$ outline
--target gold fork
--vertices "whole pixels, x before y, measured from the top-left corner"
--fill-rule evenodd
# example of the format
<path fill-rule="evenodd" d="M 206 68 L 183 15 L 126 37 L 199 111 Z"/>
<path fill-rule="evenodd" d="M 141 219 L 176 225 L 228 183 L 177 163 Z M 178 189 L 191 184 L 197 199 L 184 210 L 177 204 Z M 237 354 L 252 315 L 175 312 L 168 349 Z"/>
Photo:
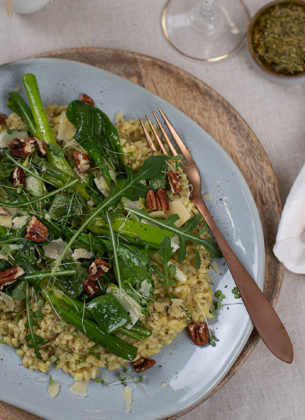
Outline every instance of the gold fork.
<path fill-rule="evenodd" d="M 205 220 L 211 232 L 216 240 L 239 291 L 247 310 L 258 333 L 266 345 L 273 354 L 283 361 L 291 363 L 293 359 L 293 347 L 287 331 L 273 308 L 250 275 L 243 266 L 228 244 L 218 227 L 211 216 L 202 198 L 202 187 L 200 174 L 198 169 L 188 150 L 177 132 L 160 107 L 158 109 L 165 123 L 183 158 L 183 162 L 182 167 L 189 181 L 193 188 L 191 199 Z M 169 148 L 172 155 L 177 156 L 178 154 L 166 133 L 155 112 L 153 112 L 156 121 Z M 144 124 L 141 118 L 139 120 L 148 144 L 153 153 L 157 151 L 155 145 Z M 149 117 L 145 115 L 160 148 L 163 154 L 168 154 L 164 146 Z"/>

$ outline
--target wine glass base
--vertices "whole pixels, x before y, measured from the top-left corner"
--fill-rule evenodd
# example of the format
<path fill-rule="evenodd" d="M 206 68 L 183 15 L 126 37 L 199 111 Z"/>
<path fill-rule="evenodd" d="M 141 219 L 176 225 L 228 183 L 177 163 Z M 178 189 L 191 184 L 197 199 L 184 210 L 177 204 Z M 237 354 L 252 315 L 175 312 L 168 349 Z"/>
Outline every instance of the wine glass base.
<path fill-rule="evenodd" d="M 228 57 L 237 51 L 245 39 L 250 18 L 248 10 L 242 0 L 215 0 L 215 4 L 210 6 L 209 15 L 204 14 L 207 10 L 203 9 L 204 0 L 169 0 L 163 10 L 161 19 L 163 33 L 170 44 L 179 52 L 187 57 L 202 61 L 218 61 Z"/>

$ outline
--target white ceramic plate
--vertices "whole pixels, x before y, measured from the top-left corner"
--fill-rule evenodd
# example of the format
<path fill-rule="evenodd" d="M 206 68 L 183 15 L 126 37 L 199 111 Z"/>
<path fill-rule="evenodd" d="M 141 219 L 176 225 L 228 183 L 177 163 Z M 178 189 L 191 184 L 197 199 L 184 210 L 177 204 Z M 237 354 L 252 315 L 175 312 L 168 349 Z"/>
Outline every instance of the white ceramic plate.
<path fill-rule="evenodd" d="M 224 307 L 210 326 L 219 340 L 216 347 L 208 346 L 204 348 L 195 347 L 184 331 L 170 346 L 165 347 L 155 357 L 157 364 L 143 375 L 142 390 L 132 383 L 133 393 L 132 413 L 126 414 L 121 385 L 110 387 L 91 381 L 88 387 L 88 396 L 84 398 L 71 393 L 67 388 L 75 382 L 70 376 L 54 369 L 47 374 L 26 370 L 14 350 L 5 345 L 0 346 L 0 368 L 1 382 L 0 399 L 48 419 L 68 420 L 96 418 L 118 420 L 131 419 L 136 420 L 154 420 L 170 416 L 188 408 L 210 393 L 226 374 L 242 350 L 252 330 L 252 324 L 243 304 Z M 25 97 L 21 79 L 23 74 L 31 72 L 37 76 L 44 104 L 67 104 L 84 92 L 94 98 L 97 106 L 101 108 L 113 119 L 116 112 L 123 111 L 127 119 L 142 117 L 161 106 L 189 147 L 201 171 L 203 182 L 203 193 L 208 192 L 212 198 L 207 205 L 226 238 L 244 265 L 262 289 L 264 281 L 264 244 L 261 224 L 256 206 L 246 183 L 239 170 L 222 148 L 203 130 L 184 114 L 166 102 L 142 88 L 114 75 L 91 66 L 71 61 L 44 58 L 17 62 L 0 67 L 0 112 L 8 113 L 7 104 L 8 92 L 21 87 L 21 94 Z M 220 275 L 211 272 L 215 290 L 220 288 L 226 296 L 225 303 L 236 303 L 231 291 L 235 285 L 223 261 L 219 259 Z M 54 399 L 50 399 L 47 392 L 48 384 L 43 378 L 47 379 L 50 373 L 61 385 L 60 394 Z M 116 380 L 116 372 L 108 376 L 109 381 Z"/>

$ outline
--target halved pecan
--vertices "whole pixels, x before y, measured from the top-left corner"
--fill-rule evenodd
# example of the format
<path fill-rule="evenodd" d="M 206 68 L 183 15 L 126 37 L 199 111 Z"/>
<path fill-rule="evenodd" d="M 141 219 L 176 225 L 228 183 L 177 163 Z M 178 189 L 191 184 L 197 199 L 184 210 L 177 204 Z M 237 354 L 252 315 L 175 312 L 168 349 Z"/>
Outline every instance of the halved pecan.
<path fill-rule="evenodd" d="M 209 337 L 210 335 L 208 326 L 206 322 L 195 322 L 197 323 L 192 323 L 187 326 L 189 334 L 191 338 L 194 343 L 195 344 L 199 346 L 203 346 L 207 344 L 209 341 Z"/>
<path fill-rule="evenodd" d="M 146 194 L 145 201 L 146 209 L 149 211 L 153 211 L 157 210 L 157 202 L 155 192 L 152 190 L 148 190 Z"/>
<path fill-rule="evenodd" d="M 172 171 L 171 170 L 168 174 L 168 181 L 170 185 L 172 193 L 175 195 L 179 194 L 181 191 L 181 183 L 179 178 L 179 174 Z"/>
<path fill-rule="evenodd" d="M 162 188 L 159 188 L 156 193 L 156 196 L 160 203 L 160 207 L 162 208 L 158 208 L 158 210 L 167 211 L 169 210 L 169 199 L 166 190 Z"/>
<path fill-rule="evenodd" d="M 91 280 L 93 281 L 98 279 L 104 274 L 108 272 L 110 268 L 109 264 L 104 260 L 100 258 L 97 258 L 90 264 L 88 272 L 89 280 Z"/>
<path fill-rule="evenodd" d="M 19 157 L 25 157 L 32 153 L 35 149 L 36 143 L 34 139 L 33 138 L 21 139 L 16 138 L 8 142 L 8 145 L 9 151 L 12 156 Z"/>
<path fill-rule="evenodd" d="M 82 93 L 81 96 L 80 100 L 86 103 L 86 104 L 94 106 L 95 104 L 92 98 L 86 94 L 84 93 Z"/>
<path fill-rule="evenodd" d="M 153 359 L 147 359 L 143 357 L 140 357 L 139 359 L 134 362 L 133 363 L 133 367 L 135 368 L 136 372 L 142 372 L 152 367 L 157 362 Z"/>
<path fill-rule="evenodd" d="M 47 149 L 46 142 L 39 139 L 35 137 L 31 138 L 34 139 L 37 146 L 37 148 L 39 152 L 42 156 L 46 156 L 47 152 Z"/>
<path fill-rule="evenodd" d="M 25 236 L 25 238 L 38 243 L 46 241 L 49 236 L 49 232 L 47 227 L 38 219 L 37 219 L 34 215 L 28 224 L 27 229 L 27 233 Z"/>
<path fill-rule="evenodd" d="M 5 121 L 7 118 L 7 116 L 5 114 L 1 113 L 0 114 L 0 123 L 1 125 L 5 123 Z"/>
<path fill-rule="evenodd" d="M 14 187 L 18 187 L 22 186 L 26 187 L 26 183 L 24 170 L 20 167 L 19 166 L 15 166 L 12 175 L 13 181 L 13 185 Z"/>
<path fill-rule="evenodd" d="M 89 168 L 90 170 L 90 165 L 89 158 L 83 153 L 76 150 L 74 150 L 73 153 L 73 157 L 76 164 L 76 166 L 80 173 L 81 172 L 86 172 Z"/>
<path fill-rule="evenodd" d="M 17 267 L 12 267 L 8 268 L 0 273 L 0 290 L 2 290 L 4 286 L 6 286 L 14 283 L 18 278 L 22 276 L 25 272 L 22 267 L 16 266 Z"/>
<path fill-rule="evenodd" d="M 84 291 L 90 296 L 93 296 L 96 292 L 98 290 L 98 286 L 94 281 L 89 279 L 89 280 L 84 281 L 83 284 Z"/>

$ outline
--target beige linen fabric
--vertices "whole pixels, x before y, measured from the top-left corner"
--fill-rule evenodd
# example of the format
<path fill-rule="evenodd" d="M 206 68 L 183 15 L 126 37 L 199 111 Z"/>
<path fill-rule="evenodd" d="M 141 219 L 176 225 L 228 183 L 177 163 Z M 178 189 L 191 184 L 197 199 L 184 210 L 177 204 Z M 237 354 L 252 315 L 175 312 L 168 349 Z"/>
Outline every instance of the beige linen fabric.
<path fill-rule="evenodd" d="M 161 32 L 160 19 L 161 11 L 167 0 L 52 0 L 45 8 L 33 15 L 23 16 L 14 15 L 10 20 L 6 15 L 4 9 L 0 9 L 0 64 L 52 49 L 89 46 L 127 49 L 162 59 L 180 67 L 196 76 L 212 87 L 230 102 L 244 118 L 256 134 L 266 151 L 278 178 L 282 195 L 285 199 L 294 180 L 305 162 L 305 85 L 285 85 L 272 82 L 259 74 L 250 61 L 245 46 L 231 58 L 222 62 L 210 64 L 201 63 L 184 58 L 168 45 Z M 284 280 L 278 304 L 276 309 L 288 330 L 294 344 L 295 358 L 291 366 L 280 362 L 260 342 L 246 363 L 228 383 L 207 401 L 183 417 L 182 420 L 258 420 L 301 420 L 305 418 L 305 359 L 304 355 L 305 343 L 304 325 L 305 321 L 305 276 L 293 274 L 287 271 Z M 244 0 L 252 15 L 266 1 L 260 0 Z M 0 404 L 0 418 L 4 420 L 9 418 Z"/>

